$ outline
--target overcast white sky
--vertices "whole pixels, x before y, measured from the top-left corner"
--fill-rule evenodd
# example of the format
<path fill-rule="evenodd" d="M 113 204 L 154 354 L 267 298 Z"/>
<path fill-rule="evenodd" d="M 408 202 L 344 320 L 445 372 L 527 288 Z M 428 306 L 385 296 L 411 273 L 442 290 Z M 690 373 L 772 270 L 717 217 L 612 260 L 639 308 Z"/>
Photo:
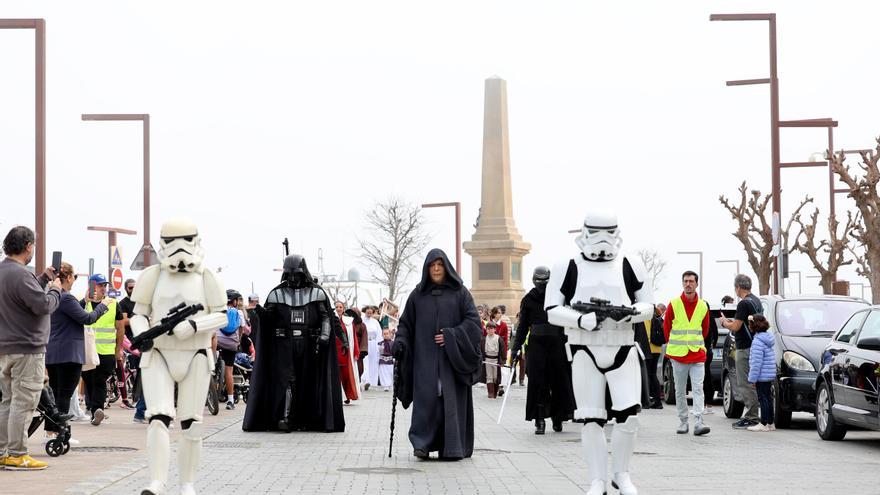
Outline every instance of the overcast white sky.
<path fill-rule="evenodd" d="M 709 23 L 709 13 L 777 12 L 782 119 L 830 117 L 840 120 L 835 147 L 867 147 L 880 132 L 876 100 L 879 5 L 872 2 L 634 2 L 390 2 L 240 2 L 0 1 L 0 18 L 39 17 L 47 19 L 48 113 L 48 251 L 59 250 L 82 272 L 91 256 L 106 266 L 106 235 L 86 231 L 86 225 L 114 225 L 142 231 L 140 124 L 81 122 L 80 113 L 151 113 L 154 245 L 162 219 L 186 215 L 199 223 L 211 268 L 222 267 L 227 286 L 263 294 L 276 282 L 284 235 L 317 272 L 317 250 L 323 251 L 325 273 L 340 273 L 357 263 L 356 236 L 363 235 L 363 212 L 375 201 L 396 193 L 414 202 L 462 201 L 464 239 L 469 239 L 479 205 L 484 78 L 497 75 L 507 80 L 514 203 L 517 227 L 534 248 L 524 261 L 524 274 L 577 252 L 568 229 L 578 227 L 586 211 L 597 206 L 618 211 L 626 251 L 655 248 L 670 262 L 657 300 L 677 294 L 679 272 L 697 267 L 697 257 L 675 255 L 678 250 L 704 250 L 706 297 L 715 302 L 731 288 L 734 268 L 715 259 L 746 259 L 732 232 L 734 223 L 718 203 L 718 194 L 734 195 L 739 182 L 769 190 L 769 89 L 765 86 L 725 88 L 724 80 L 768 77 L 767 23 Z M 0 229 L 33 222 L 33 38 L 31 31 L 0 31 L 0 163 L 4 172 Z M 783 170 L 783 216 L 808 192 L 827 213 L 826 169 Z M 801 161 L 825 147 L 825 130 L 782 130 L 782 160 Z M 426 211 L 434 246 L 454 252 L 452 209 Z M 140 235 L 121 239 L 126 267 L 140 244 Z M 791 268 L 814 276 L 806 258 L 795 255 Z M 464 258 L 464 277 L 470 281 L 470 258 Z M 817 292 L 811 279 L 804 281 L 805 292 Z M 850 202 L 839 196 L 838 211 Z"/>

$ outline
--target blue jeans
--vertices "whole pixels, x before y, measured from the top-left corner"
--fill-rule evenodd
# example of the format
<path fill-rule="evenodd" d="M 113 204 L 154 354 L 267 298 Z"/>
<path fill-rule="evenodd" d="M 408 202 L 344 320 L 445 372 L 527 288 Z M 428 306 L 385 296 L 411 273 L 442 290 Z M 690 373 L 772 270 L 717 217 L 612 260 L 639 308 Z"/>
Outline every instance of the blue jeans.
<path fill-rule="evenodd" d="M 755 385 L 758 401 L 760 408 L 761 424 L 766 425 L 774 423 L 774 406 L 771 391 L 772 382 L 757 382 Z"/>
<path fill-rule="evenodd" d="M 146 407 L 144 396 L 142 393 L 136 405 L 136 409 L 134 419 L 145 419 L 145 415 Z"/>

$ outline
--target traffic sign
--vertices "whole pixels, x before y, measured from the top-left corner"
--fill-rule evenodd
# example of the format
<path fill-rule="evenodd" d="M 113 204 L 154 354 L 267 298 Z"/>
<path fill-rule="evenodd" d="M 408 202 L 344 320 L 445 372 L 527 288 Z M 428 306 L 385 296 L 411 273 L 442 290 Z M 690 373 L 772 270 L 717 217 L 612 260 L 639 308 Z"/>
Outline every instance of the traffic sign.
<path fill-rule="evenodd" d="M 131 265 L 130 270 L 144 270 L 148 266 L 158 264 L 158 261 L 156 252 L 151 245 L 147 245 L 142 248 Z M 150 254 L 150 261 L 149 265 L 145 265 L 144 261 L 145 257 L 145 251 L 148 251 Z"/>
<path fill-rule="evenodd" d="M 121 290 L 123 283 L 123 275 L 122 270 L 118 268 L 114 268 L 112 272 L 111 278 L 111 282 L 113 289 L 117 291 Z"/>
<path fill-rule="evenodd" d="M 121 254 L 118 246 L 111 246 L 110 251 L 110 255 L 111 263 L 110 261 L 111 268 L 121 268 L 122 266 Z"/>

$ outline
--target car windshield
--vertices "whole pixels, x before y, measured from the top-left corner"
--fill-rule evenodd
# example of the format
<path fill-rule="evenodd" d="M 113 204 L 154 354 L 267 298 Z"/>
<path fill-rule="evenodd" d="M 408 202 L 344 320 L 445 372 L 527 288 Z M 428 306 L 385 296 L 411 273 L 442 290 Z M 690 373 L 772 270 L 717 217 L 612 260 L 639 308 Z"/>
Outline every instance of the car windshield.
<path fill-rule="evenodd" d="M 848 300 L 817 300 L 803 300 L 781 301 L 777 304 L 777 310 L 776 320 L 778 326 L 775 330 L 784 335 L 793 336 L 831 336 L 857 311 L 866 307 L 867 303 Z"/>

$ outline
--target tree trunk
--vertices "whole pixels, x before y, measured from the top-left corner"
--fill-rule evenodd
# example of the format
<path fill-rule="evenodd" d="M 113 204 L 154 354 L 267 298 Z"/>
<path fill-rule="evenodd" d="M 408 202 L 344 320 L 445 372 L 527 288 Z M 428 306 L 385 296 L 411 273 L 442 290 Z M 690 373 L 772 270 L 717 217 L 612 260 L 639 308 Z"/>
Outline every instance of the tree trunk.
<path fill-rule="evenodd" d="M 820 273 L 820 285 L 822 288 L 824 294 L 829 295 L 833 293 L 832 285 L 835 278 L 835 274 L 825 271 Z"/>

